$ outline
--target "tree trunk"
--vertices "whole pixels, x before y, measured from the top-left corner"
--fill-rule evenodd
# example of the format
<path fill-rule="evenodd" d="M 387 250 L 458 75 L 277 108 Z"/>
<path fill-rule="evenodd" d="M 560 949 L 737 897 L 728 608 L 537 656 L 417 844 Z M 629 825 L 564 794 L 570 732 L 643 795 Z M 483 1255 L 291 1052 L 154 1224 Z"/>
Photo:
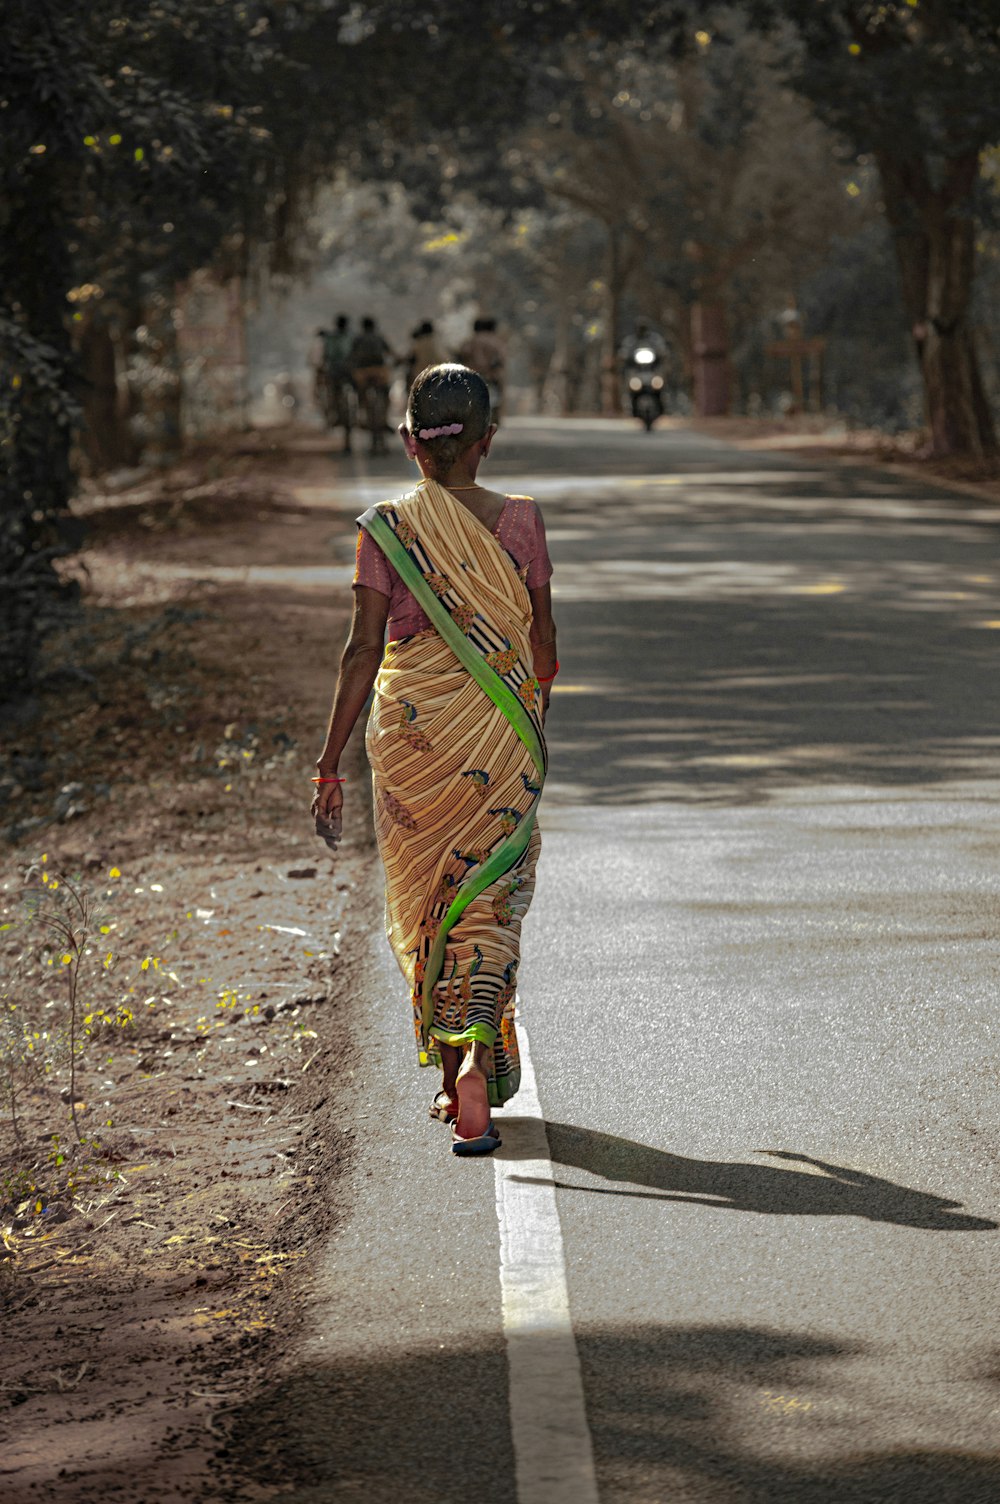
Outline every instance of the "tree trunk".
<path fill-rule="evenodd" d="M 967 320 L 974 275 L 975 225 L 970 213 L 951 209 L 937 200 L 932 204 L 928 278 L 927 331 L 922 355 L 933 451 L 939 454 L 967 454 L 979 457 L 996 452 L 996 440 L 976 357 L 974 332 Z"/>
<path fill-rule="evenodd" d="M 933 454 L 982 457 L 996 453 L 995 429 L 978 367 L 974 331 L 967 320 L 975 270 L 975 222 L 971 209 L 971 197 L 978 171 L 978 153 L 948 160 L 941 181 L 935 181 L 923 159 L 895 160 L 882 153 L 877 158 L 886 206 L 900 269 L 902 292 L 924 384 L 927 418 Z"/>
<path fill-rule="evenodd" d="M 553 401 L 564 417 L 571 413 L 568 375 L 571 356 L 570 350 L 571 332 L 571 312 L 567 299 L 556 294 L 556 307 L 554 347 L 547 375 L 545 396 Z"/>
<path fill-rule="evenodd" d="M 676 384 L 679 388 L 683 387 L 693 398 L 695 358 L 694 354 L 692 320 L 690 306 L 678 292 L 667 293 L 667 307 L 669 316 L 663 321 L 671 328 L 676 341 L 679 358 L 679 369 L 676 374 Z"/>
<path fill-rule="evenodd" d="M 87 313 L 77 338 L 81 368 L 83 421 L 80 442 L 92 475 L 98 475 L 132 462 L 132 447 L 121 415 L 117 380 L 117 361 L 114 341 L 109 330 L 97 316 Z"/>
<path fill-rule="evenodd" d="M 694 362 L 694 394 L 696 414 L 700 417 L 723 416 L 728 414 L 730 405 L 730 381 L 729 346 L 725 310 L 722 304 L 697 302 L 691 308 L 691 327 Z"/>
<path fill-rule="evenodd" d="M 620 231 L 609 225 L 606 329 L 601 367 L 601 411 L 604 416 L 619 416 L 621 411 L 621 394 L 618 370 L 618 346 L 621 335 L 621 310 L 627 274 L 622 251 Z"/>

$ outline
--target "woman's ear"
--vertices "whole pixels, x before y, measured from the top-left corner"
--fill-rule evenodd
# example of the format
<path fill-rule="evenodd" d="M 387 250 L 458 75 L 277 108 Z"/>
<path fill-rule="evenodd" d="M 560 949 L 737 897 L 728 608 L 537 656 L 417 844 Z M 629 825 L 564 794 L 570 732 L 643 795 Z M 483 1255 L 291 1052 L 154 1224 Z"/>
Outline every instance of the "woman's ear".
<path fill-rule="evenodd" d="M 415 438 L 408 429 L 405 423 L 402 423 L 398 426 L 397 431 L 402 441 L 405 452 L 407 456 L 410 460 L 416 460 L 417 456 L 417 446 Z"/>
<path fill-rule="evenodd" d="M 497 424 L 491 424 L 483 438 L 480 442 L 481 448 L 481 456 L 484 460 L 488 455 L 492 440 L 497 432 Z"/>

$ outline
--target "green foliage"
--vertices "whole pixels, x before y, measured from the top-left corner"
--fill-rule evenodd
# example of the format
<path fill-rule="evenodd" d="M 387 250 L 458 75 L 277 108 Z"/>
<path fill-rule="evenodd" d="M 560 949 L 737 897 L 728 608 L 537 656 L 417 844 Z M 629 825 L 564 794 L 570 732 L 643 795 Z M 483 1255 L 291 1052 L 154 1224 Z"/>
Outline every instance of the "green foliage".
<path fill-rule="evenodd" d="M 0 699 L 31 682 L 37 636 L 46 623 L 38 598 L 59 591 L 54 561 L 67 544 L 66 511 L 72 487 L 71 446 L 81 392 L 73 352 L 73 327 L 96 315 L 123 333 L 150 322 L 169 329 L 175 285 L 195 269 L 214 261 L 224 271 L 247 270 L 253 246 L 287 242 L 322 156 L 311 144 L 318 78 L 293 54 L 307 51 L 302 37 L 313 22 L 332 25 L 339 9 L 317 0 L 275 7 L 255 0 L 233 5 L 212 0 L 159 0 L 153 5 L 123 9 L 117 0 L 7 0 L 0 70 L 0 455 Z M 331 147 L 325 126 L 313 135 Z"/>
<path fill-rule="evenodd" d="M 80 536 L 65 506 L 70 484 L 68 453 L 70 433 L 79 409 L 67 387 L 67 363 L 60 351 L 32 336 L 21 319 L 0 311 L 0 596 L 3 602 L 0 642 L 0 691 L 29 683 L 35 669 L 35 648 L 44 626 L 51 622 L 61 602 L 74 592 L 63 585 L 53 567 L 53 561 L 71 551 Z"/>
<path fill-rule="evenodd" d="M 995 0 L 891 0 L 751 0 L 747 8 L 752 18 L 767 27 L 785 28 L 787 64 L 794 82 L 819 112 L 862 152 L 885 150 L 898 157 L 960 156 L 1000 140 L 1000 18 Z"/>

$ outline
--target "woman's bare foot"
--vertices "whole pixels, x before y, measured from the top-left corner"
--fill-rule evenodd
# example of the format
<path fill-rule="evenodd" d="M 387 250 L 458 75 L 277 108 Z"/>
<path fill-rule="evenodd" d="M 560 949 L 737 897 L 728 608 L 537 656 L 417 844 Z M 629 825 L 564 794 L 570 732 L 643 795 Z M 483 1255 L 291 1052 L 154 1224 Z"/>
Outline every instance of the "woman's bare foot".
<path fill-rule="evenodd" d="M 447 1045 L 442 1042 L 439 1046 L 442 1069 L 442 1086 L 434 1101 L 434 1107 L 447 1108 L 452 1119 L 458 1119 L 459 1103 L 456 1088 L 456 1082 L 463 1056 L 462 1050 L 456 1046 Z"/>
<path fill-rule="evenodd" d="M 452 1124 L 457 1121 L 458 1111 L 458 1103 L 457 1096 L 451 1096 L 442 1089 L 435 1096 L 430 1107 L 429 1114 L 432 1120 Z"/>
<path fill-rule="evenodd" d="M 486 1134 L 491 1118 L 488 1098 L 487 1071 L 489 1048 L 477 1042 L 468 1049 L 457 1076 L 456 1089 L 459 1107 L 459 1115 L 455 1133 L 460 1139 L 476 1139 Z"/>

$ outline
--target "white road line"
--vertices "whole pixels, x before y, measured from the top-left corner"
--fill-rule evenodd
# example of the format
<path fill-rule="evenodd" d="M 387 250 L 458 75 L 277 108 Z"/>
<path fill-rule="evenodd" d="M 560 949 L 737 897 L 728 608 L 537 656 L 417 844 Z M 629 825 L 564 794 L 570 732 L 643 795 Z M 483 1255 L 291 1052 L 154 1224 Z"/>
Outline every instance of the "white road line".
<path fill-rule="evenodd" d="M 539 1102 L 525 1029 L 517 1022 L 521 1058 L 521 1085 L 511 1109 L 512 1117 L 500 1125 L 505 1148 L 516 1152 L 509 1158 L 494 1155 L 497 1209 L 500 1228 L 502 1317 L 508 1352 L 510 1417 L 515 1457 L 517 1504 L 599 1504 L 591 1440 L 587 1423 L 579 1359 L 570 1317 L 563 1244 L 546 1129 Z"/>

